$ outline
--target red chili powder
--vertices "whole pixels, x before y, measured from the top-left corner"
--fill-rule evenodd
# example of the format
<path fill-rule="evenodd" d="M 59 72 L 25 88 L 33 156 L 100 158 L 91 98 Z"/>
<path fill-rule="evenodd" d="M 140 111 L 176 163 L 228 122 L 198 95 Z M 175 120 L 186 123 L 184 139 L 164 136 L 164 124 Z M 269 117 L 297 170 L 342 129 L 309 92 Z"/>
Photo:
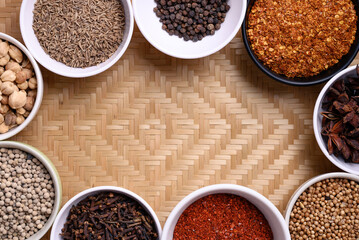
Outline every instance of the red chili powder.
<path fill-rule="evenodd" d="M 265 217 L 254 205 L 244 198 L 230 194 L 214 194 L 201 198 L 192 204 L 183 212 L 178 221 L 174 231 L 173 240 L 217 240 L 226 239 L 255 240 L 273 239 L 273 234 L 269 225 Z"/>

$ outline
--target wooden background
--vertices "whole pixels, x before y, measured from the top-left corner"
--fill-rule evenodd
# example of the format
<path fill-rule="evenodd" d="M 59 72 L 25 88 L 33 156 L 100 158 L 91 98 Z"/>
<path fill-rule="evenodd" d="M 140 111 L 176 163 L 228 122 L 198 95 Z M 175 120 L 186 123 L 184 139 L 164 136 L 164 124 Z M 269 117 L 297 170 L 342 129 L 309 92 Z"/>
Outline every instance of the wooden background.
<path fill-rule="evenodd" d="M 338 170 L 324 157 L 316 143 L 312 125 L 312 114 L 316 98 L 322 86 L 306 87 L 296 87 L 280 84 L 264 75 L 254 64 L 247 54 L 239 33 L 226 48 L 206 58 L 195 60 L 180 60 L 164 55 L 149 44 L 136 27 L 131 43 L 126 53 L 112 68 L 101 74 L 90 78 L 72 79 L 58 76 L 42 68 L 45 85 L 44 97 L 40 111 L 28 127 L 11 140 L 28 143 L 43 151 L 55 164 L 62 180 L 63 192 L 63 204 L 77 193 L 94 186 L 111 185 L 124 187 L 142 196 L 154 209 L 163 225 L 170 212 L 181 199 L 193 191 L 207 185 L 222 183 L 238 184 L 252 188 L 267 197 L 283 212 L 290 197 L 297 187 L 309 178 L 322 173 Z M 22 41 L 19 25 L 20 0 L 0 0 L 0 30 Z M 352 64 L 359 63 L 358 57 Z M 48 233 L 43 239 L 49 239 Z"/>

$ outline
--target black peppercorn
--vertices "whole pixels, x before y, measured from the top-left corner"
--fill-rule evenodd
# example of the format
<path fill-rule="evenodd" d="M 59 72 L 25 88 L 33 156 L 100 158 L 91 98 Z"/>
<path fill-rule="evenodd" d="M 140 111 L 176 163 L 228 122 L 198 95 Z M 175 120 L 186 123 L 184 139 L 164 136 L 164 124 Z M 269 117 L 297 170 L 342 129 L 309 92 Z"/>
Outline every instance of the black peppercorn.
<path fill-rule="evenodd" d="M 157 17 L 159 17 L 162 24 L 162 29 L 169 33 L 170 36 L 175 35 L 187 41 L 192 40 L 190 41 L 196 42 L 202 40 L 205 36 L 214 35 L 216 30 L 219 30 L 226 17 L 226 13 L 229 11 L 230 7 L 227 3 L 228 0 L 159 0 L 155 0 L 157 6 L 153 9 Z"/>

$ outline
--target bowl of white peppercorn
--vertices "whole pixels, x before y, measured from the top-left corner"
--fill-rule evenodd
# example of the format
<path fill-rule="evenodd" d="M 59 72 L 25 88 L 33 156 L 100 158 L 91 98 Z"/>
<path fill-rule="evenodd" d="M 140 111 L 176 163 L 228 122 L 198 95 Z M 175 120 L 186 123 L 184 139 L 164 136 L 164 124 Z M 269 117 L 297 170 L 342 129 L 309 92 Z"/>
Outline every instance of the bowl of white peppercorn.
<path fill-rule="evenodd" d="M 285 214 L 285 219 L 289 229 L 292 239 L 330 239 L 334 238 L 345 239 L 359 239 L 359 176 L 352 174 L 340 172 L 336 172 L 319 175 L 309 180 L 300 186 L 292 196 L 287 206 Z"/>
<path fill-rule="evenodd" d="M 49 230 L 55 219 L 60 207 L 62 195 L 61 180 L 55 167 L 49 159 L 41 152 L 37 149 L 24 143 L 9 141 L 0 141 L 0 240 L 39 240 Z"/>
<path fill-rule="evenodd" d="M 247 0 L 234 0 L 178 1 L 151 0 L 134 0 L 132 1 L 136 23 L 144 37 L 156 48 L 160 51 L 166 54 L 177 58 L 188 59 L 194 59 L 208 56 L 224 48 L 237 34 L 243 22 L 246 12 Z"/>
<path fill-rule="evenodd" d="M 43 93 L 43 78 L 39 67 L 35 60 L 25 46 L 12 37 L 4 33 L 0 33 L 0 104 L 0 140 L 3 140 L 12 137 L 21 131 L 33 120 L 39 109 L 42 101 Z"/>

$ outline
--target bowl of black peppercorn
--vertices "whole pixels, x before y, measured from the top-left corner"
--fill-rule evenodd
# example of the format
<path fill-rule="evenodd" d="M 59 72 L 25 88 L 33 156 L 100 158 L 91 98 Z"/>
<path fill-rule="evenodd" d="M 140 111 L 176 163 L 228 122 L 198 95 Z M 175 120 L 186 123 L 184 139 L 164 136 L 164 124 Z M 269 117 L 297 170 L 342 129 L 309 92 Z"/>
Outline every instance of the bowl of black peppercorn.
<path fill-rule="evenodd" d="M 156 48 L 160 51 L 173 57 L 185 59 L 196 59 L 210 55 L 224 48 L 237 34 L 241 26 L 245 16 L 247 4 L 247 0 L 143 0 L 133 0 L 132 3 L 136 22 L 141 32 L 148 41 Z"/>

